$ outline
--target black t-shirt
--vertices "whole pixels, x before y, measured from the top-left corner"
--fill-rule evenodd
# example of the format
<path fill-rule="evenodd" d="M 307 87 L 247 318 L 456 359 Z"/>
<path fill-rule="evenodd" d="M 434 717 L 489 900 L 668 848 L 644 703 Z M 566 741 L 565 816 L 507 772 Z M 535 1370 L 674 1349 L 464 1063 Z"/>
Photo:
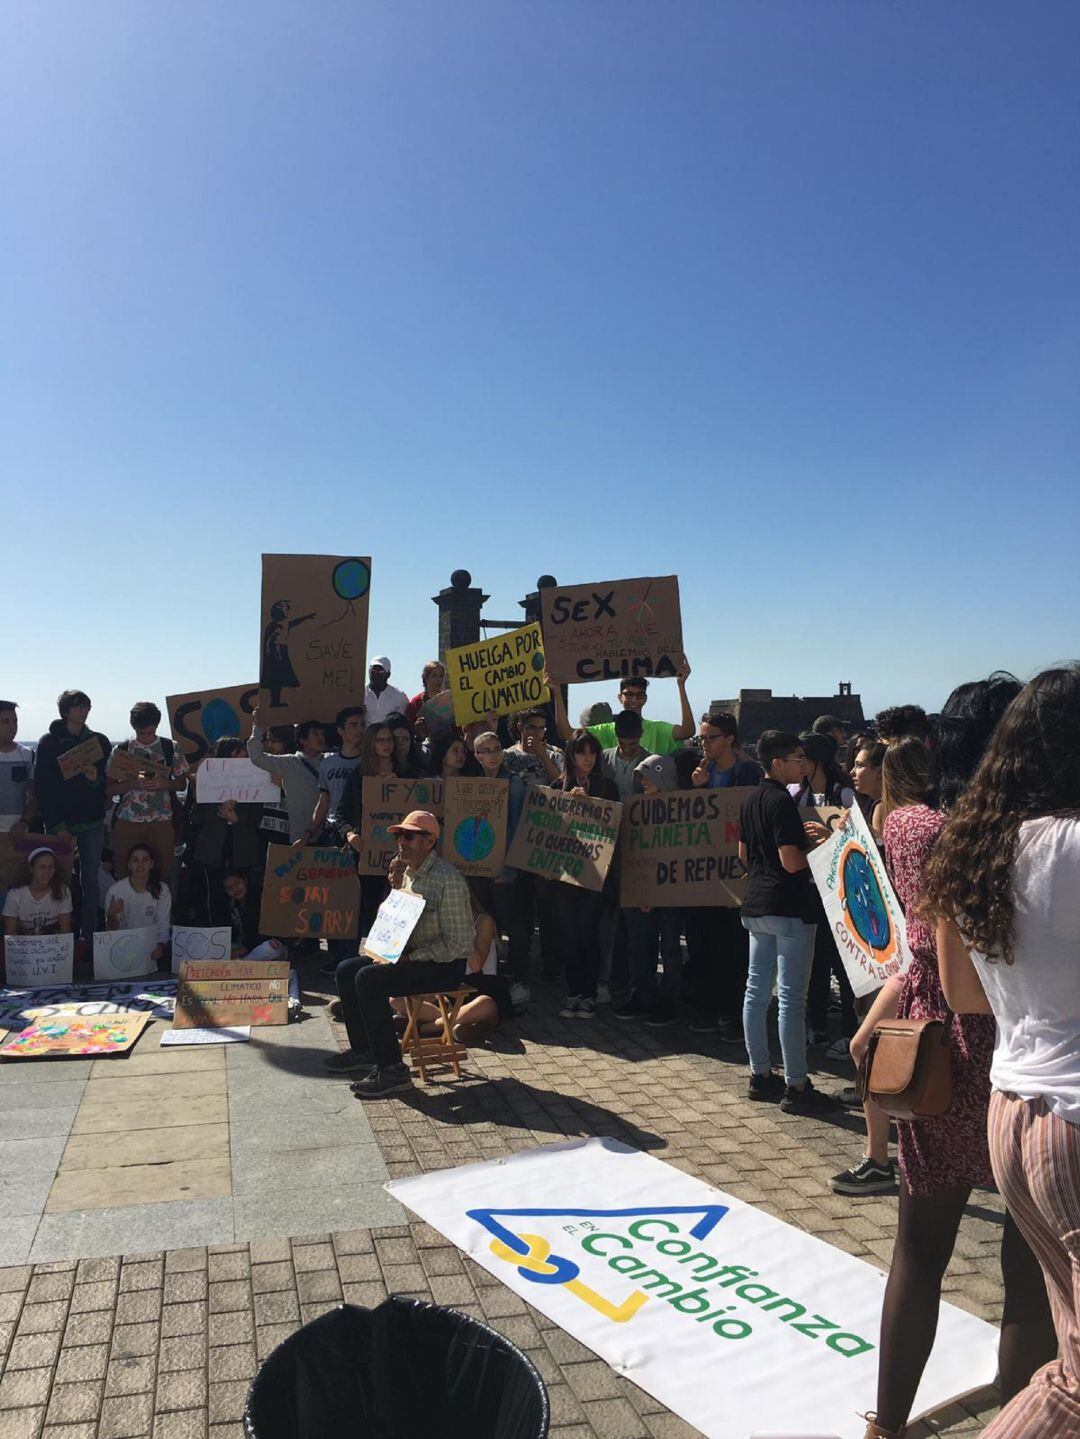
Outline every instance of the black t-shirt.
<path fill-rule="evenodd" d="M 775 780 L 765 779 L 743 803 L 740 816 L 741 838 L 746 846 L 748 877 L 742 912 L 746 917 L 778 916 L 799 918 L 811 923 L 816 919 L 813 904 L 814 893 L 808 868 L 793 874 L 784 869 L 778 852 L 781 845 L 794 845 L 803 850 L 810 847 L 797 806 L 786 788 Z"/>

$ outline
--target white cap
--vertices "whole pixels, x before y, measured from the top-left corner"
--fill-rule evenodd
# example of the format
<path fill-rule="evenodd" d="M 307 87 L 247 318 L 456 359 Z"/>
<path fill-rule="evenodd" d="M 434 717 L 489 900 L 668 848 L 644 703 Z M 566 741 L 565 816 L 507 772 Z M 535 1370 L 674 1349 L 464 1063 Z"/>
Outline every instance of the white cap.
<path fill-rule="evenodd" d="M 391 673 L 391 662 L 388 656 L 376 655 L 370 662 L 370 667 L 380 667 L 388 673 Z"/>

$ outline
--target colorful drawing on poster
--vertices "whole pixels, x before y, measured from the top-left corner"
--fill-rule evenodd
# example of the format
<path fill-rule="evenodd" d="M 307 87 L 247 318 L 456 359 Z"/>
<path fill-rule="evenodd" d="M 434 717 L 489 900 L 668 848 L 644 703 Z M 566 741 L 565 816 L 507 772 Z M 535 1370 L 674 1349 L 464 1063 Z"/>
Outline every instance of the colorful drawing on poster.
<path fill-rule="evenodd" d="M 190 765 L 206 757 L 210 747 L 220 739 L 232 736 L 245 740 L 252 730 L 252 712 L 258 702 L 258 684 L 248 684 L 166 697 L 166 705 L 173 739 L 183 752 Z"/>
<path fill-rule="evenodd" d="M 157 943 L 157 931 L 153 925 L 135 929 L 95 932 L 93 944 L 94 978 L 100 981 L 125 981 L 149 974 L 153 968 L 151 954 Z"/>
<path fill-rule="evenodd" d="M 268 848 L 259 922 L 261 935 L 285 938 L 347 939 L 356 938 L 359 919 L 359 888 L 354 854 L 336 848 L 312 846 L 295 849 L 288 845 L 270 844 Z"/>
<path fill-rule="evenodd" d="M 0 989 L 0 1024 L 9 1029 L 24 1028 L 29 1021 L 65 1015 L 75 1015 L 85 1018 L 129 1012 L 145 1012 L 151 1017 L 172 1018 L 177 985 L 173 979 L 155 980 L 145 983 L 109 983 L 50 986 L 22 990 L 11 988 Z"/>
<path fill-rule="evenodd" d="M 497 878 L 505 862 L 509 805 L 509 782 L 504 779 L 490 779 L 479 777 L 448 778 L 444 785 L 444 807 L 441 855 L 466 875 Z"/>
<path fill-rule="evenodd" d="M 14 1060 L 52 1057 L 105 1057 L 121 1053 L 131 1048 L 149 1021 L 147 1014 L 119 1013 L 114 1015 L 85 1016 L 61 1015 L 36 1020 L 0 1050 L 0 1058 Z"/>

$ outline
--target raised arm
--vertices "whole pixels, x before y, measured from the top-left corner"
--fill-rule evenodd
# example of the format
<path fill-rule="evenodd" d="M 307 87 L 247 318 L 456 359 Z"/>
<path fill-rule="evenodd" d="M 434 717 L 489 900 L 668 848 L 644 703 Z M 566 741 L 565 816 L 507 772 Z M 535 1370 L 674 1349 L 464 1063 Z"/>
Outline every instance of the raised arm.
<path fill-rule="evenodd" d="M 673 726 L 672 734 L 675 739 L 684 740 L 693 736 L 696 728 L 693 712 L 691 708 L 686 689 L 686 682 L 691 673 L 691 667 L 684 654 L 683 659 L 676 676 L 681 708 L 681 715 L 680 722 Z"/>

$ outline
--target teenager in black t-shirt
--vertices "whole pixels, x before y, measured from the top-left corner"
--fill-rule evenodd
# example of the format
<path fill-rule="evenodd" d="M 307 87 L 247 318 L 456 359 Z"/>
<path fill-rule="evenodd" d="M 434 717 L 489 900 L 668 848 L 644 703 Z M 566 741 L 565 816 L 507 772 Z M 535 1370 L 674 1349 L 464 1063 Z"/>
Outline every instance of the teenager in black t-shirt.
<path fill-rule="evenodd" d="M 758 741 L 758 756 L 766 777 L 742 805 L 740 856 L 749 873 L 742 908 L 742 923 L 750 935 L 749 971 L 742 1017 L 751 1071 L 749 1091 L 750 1099 L 780 1101 L 781 1110 L 790 1113 L 816 1113 L 836 1102 L 814 1090 L 807 1074 L 805 1004 L 814 948 L 813 897 L 806 853 L 813 843 L 786 786 L 800 783 L 804 772 L 802 746 L 796 734 L 767 730 Z M 784 1066 L 784 1080 L 772 1072 L 766 1018 L 774 982 L 779 998 L 779 1033 Z"/>

